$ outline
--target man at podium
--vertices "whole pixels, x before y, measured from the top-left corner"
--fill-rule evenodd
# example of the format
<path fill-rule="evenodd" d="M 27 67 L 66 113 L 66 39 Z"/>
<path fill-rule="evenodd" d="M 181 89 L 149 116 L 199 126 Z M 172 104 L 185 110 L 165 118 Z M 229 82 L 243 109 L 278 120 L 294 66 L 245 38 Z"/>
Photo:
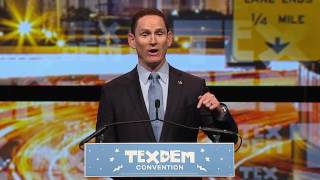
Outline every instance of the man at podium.
<path fill-rule="evenodd" d="M 168 21 L 163 13 L 156 9 L 143 9 L 135 14 L 132 19 L 131 31 L 128 35 L 128 42 L 130 47 L 136 49 L 138 62 L 136 67 L 129 72 L 109 82 L 102 87 L 96 126 L 99 129 L 106 125 L 113 123 L 132 122 L 109 127 L 103 134 L 96 139 L 97 142 L 196 142 L 198 133 L 197 127 L 203 126 L 212 127 L 238 133 L 237 125 L 224 104 L 219 102 L 215 96 L 209 92 L 205 85 L 205 80 L 174 68 L 167 62 L 166 57 L 167 49 L 171 46 L 173 39 L 173 34 L 169 26 Z M 231 135 L 219 134 L 220 137 L 219 142 L 236 142 L 238 138 Z M 212 140 L 216 141 L 210 132 L 206 132 Z M 164 121 L 151 121 L 155 119 L 160 119 Z M 193 129 L 187 128 L 182 126 L 194 127 Z M 141 124 L 135 122 L 141 120 Z M 181 126 L 173 125 L 172 123 L 178 124 Z"/>

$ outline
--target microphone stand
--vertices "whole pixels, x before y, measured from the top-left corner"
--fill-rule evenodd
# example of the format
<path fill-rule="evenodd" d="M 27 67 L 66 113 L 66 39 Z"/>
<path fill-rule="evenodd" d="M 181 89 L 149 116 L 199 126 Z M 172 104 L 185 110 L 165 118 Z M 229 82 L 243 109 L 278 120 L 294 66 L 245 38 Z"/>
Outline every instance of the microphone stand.
<path fill-rule="evenodd" d="M 93 138 L 101 135 L 106 130 L 110 127 L 120 125 L 132 124 L 145 123 L 149 123 L 155 121 L 160 121 L 164 123 L 168 123 L 168 124 L 193 130 L 199 130 L 218 133 L 227 134 L 233 135 L 238 137 L 239 139 L 240 137 L 240 144 L 238 148 L 234 151 L 236 152 L 238 151 L 242 144 L 242 137 L 237 133 L 230 131 L 213 128 L 205 127 L 198 127 L 198 128 L 187 126 L 185 125 L 163 120 L 158 117 L 158 109 L 160 106 L 160 100 L 158 99 L 155 100 L 156 114 L 156 118 L 153 120 L 143 120 L 133 121 L 119 122 L 111 123 L 106 125 L 100 129 L 91 134 L 80 142 L 79 144 L 79 148 L 82 150 L 84 150 L 83 146 L 86 143 L 93 139 Z"/>
<path fill-rule="evenodd" d="M 79 148 L 82 150 L 84 149 L 83 146 L 83 145 L 91 140 L 95 137 L 99 136 L 100 135 L 106 130 L 110 127 L 119 125 L 134 124 L 143 123 L 147 123 L 152 121 L 156 121 L 156 119 L 154 120 L 143 120 L 133 121 L 119 122 L 111 123 L 104 126 L 98 130 L 91 134 L 80 142 L 79 144 Z"/>

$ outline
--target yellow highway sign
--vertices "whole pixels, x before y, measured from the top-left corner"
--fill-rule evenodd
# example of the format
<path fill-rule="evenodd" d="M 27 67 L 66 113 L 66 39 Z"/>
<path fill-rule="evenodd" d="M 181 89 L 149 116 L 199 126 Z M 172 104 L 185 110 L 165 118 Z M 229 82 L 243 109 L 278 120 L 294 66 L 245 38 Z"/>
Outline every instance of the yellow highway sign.
<path fill-rule="evenodd" d="M 233 47 L 232 51 L 233 59 L 236 62 L 269 61 L 269 60 L 294 61 L 315 61 L 320 60 L 320 0 L 234 0 L 233 13 L 234 17 L 233 22 L 232 45 Z"/>

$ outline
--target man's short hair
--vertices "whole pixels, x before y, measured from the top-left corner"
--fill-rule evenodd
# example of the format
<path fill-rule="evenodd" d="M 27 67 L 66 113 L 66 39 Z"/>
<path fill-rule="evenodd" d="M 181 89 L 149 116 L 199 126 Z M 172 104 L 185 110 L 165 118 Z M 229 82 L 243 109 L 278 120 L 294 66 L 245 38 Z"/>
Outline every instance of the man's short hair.
<path fill-rule="evenodd" d="M 170 32 L 170 28 L 169 23 L 164 13 L 157 9 L 153 8 L 147 8 L 143 9 L 134 14 L 131 21 L 131 33 L 135 34 L 135 30 L 137 25 L 138 20 L 143 17 L 149 15 L 156 15 L 162 18 L 165 24 L 168 33 L 169 30 Z"/>

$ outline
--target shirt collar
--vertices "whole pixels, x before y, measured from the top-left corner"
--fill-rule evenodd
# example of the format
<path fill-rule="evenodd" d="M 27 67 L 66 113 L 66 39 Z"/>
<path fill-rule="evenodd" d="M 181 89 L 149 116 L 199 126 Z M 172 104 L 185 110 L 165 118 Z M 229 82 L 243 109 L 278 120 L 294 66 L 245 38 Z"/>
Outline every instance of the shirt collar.
<path fill-rule="evenodd" d="M 169 70 L 169 65 L 167 61 L 165 61 L 163 65 L 161 67 L 157 72 L 159 74 L 160 78 L 161 81 L 166 84 L 168 82 Z M 151 72 L 146 69 L 140 64 L 138 62 L 137 69 L 139 77 L 140 80 L 145 84 L 149 83 L 148 82 L 148 77 L 150 76 Z"/>

